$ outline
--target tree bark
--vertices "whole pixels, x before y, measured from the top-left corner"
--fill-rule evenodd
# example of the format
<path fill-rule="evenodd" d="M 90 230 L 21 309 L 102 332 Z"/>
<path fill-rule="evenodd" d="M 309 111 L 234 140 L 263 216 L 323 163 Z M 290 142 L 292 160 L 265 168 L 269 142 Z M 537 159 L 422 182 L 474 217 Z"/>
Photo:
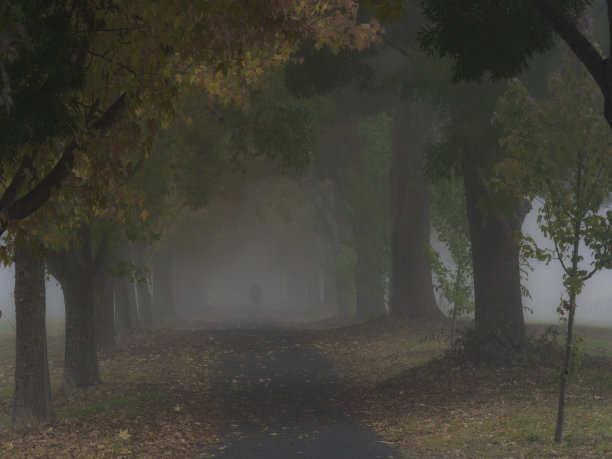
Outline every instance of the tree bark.
<path fill-rule="evenodd" d="M 86 271 L 81 273 L 72 273 L 66 282 L 61 285 L 64 291 L 66 306 L 66 335 L 64 369 L 64 384 L 68 387 L 87 387 L 101 382 L 99 374 L 96 347 L 92 288 L 93 286 L 91 271 Z"/>
<path fill-rule="evenodd" d="M 520 231 L 526 212 L 518 200 L 510 201 L 510 206 L 504 206 L 511 211 L 503 213 L 499 210 L 495 213 L 482 210 L 483 199 L 488 192 L 477 167 L 466 163 L 463 168 L 466 202 L 472 251 L 475 304 L 475 328 L 477 335 L 485 339 L 497 339 L 503 346 L 508 345 L 514 348 L 521 348 L 526 343 L 526 334 L 520 285 L 519 251 L 515 239 L 516 232 Z"/>
<path fill-rule="evenodd" d="M 432 122 L 416 109 L 405 104 L 398 107 L 395 113 L 392 140 L 391 193 L 392 197 L 391 274 L 391 316 L 399 318 L 438 320 L 446 320 L 444 315 L 439 309 L 434 298 L 431 268 L 426 256 L 425 244 L 430 238 L 430 219 L 425 177 L 421 156 Z"/>
<path fill-rule="evenodd" d="M 65 334 L 64 383 L 65 387 L 87 387 L 101 382 L 99 374 L 96 349 L 95 326 L 94 299 L 93 289 L 94 285 L 94 265 L 91 255 L 90 233 L 88 227 L 82 226 L 78 231 L 79 247 L 74 249 L 50 252 L 47 259 L 49 269 L 62 287 L 64 295 L 66 313 Z"/>
<path fill-rule="evenodd" d="M 51 398 L 50 381 L 48 365 L 45 316 L 46 308 L 45 283 L 45 273 L 43 259 L 35 256 L 30 248 L 18 245 L 15 249 L 15 288 L 14 293 L 16 316 L 16 357 L 14 401 L 12 422 L 14 427 L 35 427 L 43 423 L 52 422 L 55 418 Z"/>

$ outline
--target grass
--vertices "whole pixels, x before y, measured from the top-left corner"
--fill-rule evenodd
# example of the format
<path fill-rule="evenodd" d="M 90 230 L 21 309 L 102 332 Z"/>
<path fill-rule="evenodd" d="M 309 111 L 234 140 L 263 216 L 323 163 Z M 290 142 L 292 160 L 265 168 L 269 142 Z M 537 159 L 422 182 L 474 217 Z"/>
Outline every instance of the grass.
<path fill-rule="evenodd" d="M 409 368 L 413 367 L 441 354 L 448 348 L 445 333 L 441 333 L 439 326 L 418 322 L 395 321 L 388 318 L 383 318 L 344 328 L 323 330 L 313 332 L 315 346 L 333 362 L 347 385 L 352 386 L 374 385 L 394 376 Z"/>
<path fill-rule="evenodd" d="M 156 401 L 157 402 L 165 402 L 168 398 L 168 394 L 162 391 L 151 391 L 122 397 L 106 399 L 86 406 L 65 409 L 58 412 L 57 415 L 58 419 L 83 418 L 108 410 L 129 407 L 131 412 L 142 416 L 145 412 L 138 406 L 140 402 Z"/>
<path fill-rule="evenodd" d="M 314 346 L 331 360 L 344 380 L 346 389 L 335 397 L 336 406 L 367 425 L 385 441 L 394 445 L 407 457 L 582 457 L 612 457 L 612 330 L 579 326 L 578 333 L 584 340 L 581 371 L 569 387 L 565 441 L 561 446 L 553 443 L 558 387 L 557 353 L 543 346 L 532 348 L 540 356 L 521 365 L 494 367 L 454 362 L 442 356 L 449 346 L 447 330 L 427 323 L 384 319 L 353 326 L 294 332 L 303 346 Z M 16 432 L 9 429 L 10 421 L 14 364 L 10 338 L 0 337 L 0 456 L 20 458 L 53 457 L 190 457 L 217 440 L 218 432 L 224 421 L 219 402 L 210 391 L 209 368 L 224 353 L 233 350 L 221 348 L 215 333 L 195 330 L 166 330 L 158 329 L 120 336 L 116 349 L 100 353 L 100 369 L 105 384 L 77 391 L 66 391 L 60 388 L 63 345 L 61 337 L 49 338 L 49 351 L 53 358 L 51 369 L 55 411 L 59 419 L 52 428 L 29 432 Z M 535 335 L 542 333 L 546 327 L 532 328 Z"/>
<path fill-rule="evenodd" d="M 217 430 L 221 418 L 218 413 L 217 402 L 210 393 L 208 367 L 217 351 L 214 343 L 205 333 L 183 330 L 166 330 L 159 329 L 138 332 L 118 337 L 115 349 L 99 353 L 99 362 L 104 384 L 76 390 L 67 390 L 61 387 L 62 371 L 63 337 L 51 337 L 48 341 L 53 403 L 57 420 L 52 426 L 34 430 L 17 431 L 10 429 L 14 365 L 10 351 L 3 352 L 0 361 L 0 457 L 21 458 L 74 457 L 92 458 L 113 457 L 162 457 L 177 458 L 190 457 L 217 440 Z M 4 344 L 9 338 L 0 335 L 0 343 Z M 13 365 L 9 372 L 2 370 Z"/>
<path fill-rule="evenodd" d="M 612 360 L 609 356 L 612 349 L 612 331 L 605 329 L 579 327 L 579 334 L 583 337 L 585 353 L 580 372 L 570 385 L 566 417 L 565 440 L 561 446 L 553 442 L 559 383 L 556 354 L 562 355 L 561 351 L 548 355 L 550 347 L 536 346 L 533 352 L 544 352 L 539 359 L 526 359 L 530 364 L 508 367 L 478 367 L 468 363 L 455 364 L 447 358 L 421 363 L 413 357 L 407 357 L 399 364 L 402 369 L 394 375 L 375 376 L 361 382 L 349 373 L 344 373 L 351 387 L 343 402 L 352 414 L 378 433 L 384 441 L 394 444 L 407 457 L 612 457 Z M 390 340 L 388 331 L 380 330 L 369 337 L 374 342 L 383 342 L 385 346 L 383 357 L 399 352 L 412 342 L 414 351 L 439 352 L 447 345 L 443 334 L 431 340 L 421 326 L 417 332 L 406 324 L 406 331 L 412 331 L 412 340 Z M 375 353 L 367 353 L 358 363 L 359 368 L 381 368 Z M 342 353 L 329 351 L 329 357 L 336 360 Z M 338 362 L 340 367 L 347 364 Z"/>
<path fill-rule="evenodd" d="M 501 402 L 492 400 L 480 406 L 463 406 L 435 414 L 423 414 L 418 417 L 404 417 L 392 432 L 395 442 L 406 442 L 405 433 L 410 433 L 412 438 L 410 444 L 416 445 L 423 455 L 430 455 L 470 457 L 546 457 L 557 456 L 582 457 L 602 457 L 612 452 L 610 427 L 612 420 L 611 403 L 585 400 L 570 404 L 568 408 L 565 443 L 561 446 L 552 442 L 555 424 L 556 408 L 554 398 L 524 401 L 507 401 Z"/>

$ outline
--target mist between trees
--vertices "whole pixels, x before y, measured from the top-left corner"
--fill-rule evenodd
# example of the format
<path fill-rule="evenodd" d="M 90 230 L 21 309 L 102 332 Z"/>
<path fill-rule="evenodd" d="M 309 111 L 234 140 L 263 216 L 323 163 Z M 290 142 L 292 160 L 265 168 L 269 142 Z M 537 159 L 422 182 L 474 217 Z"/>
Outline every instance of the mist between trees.
<path fill-rule="evenodd" d="M 564 310 L 570 311 L 567 362 L 572 353 L 572 322 L 610 325 L 612 247 L 610 93 L 609 69 L 598 43 L 607 45 L 609 25 L 601 18 L 606 2 L 522 1 L 516 4 L 476 1 L 468 11 L 452 2 L 332 1 L 323 7 L 317 2 L 157 2 L 102 4 L 64 0 L 50 2 L 41 13 L 30 5 L 8 2 L 0 10 L 7 50 L 0 50 L 2 93 L 0 97 L 2 195 L 0 199 L 1 257 L 7 267 L 0 276 L 0 333 L 16 333 L 17 353 L 13 426 L 34 426 L 54 420 L 44 336 L 48 333 L 65 335 L 63 386 L 75 390 L 101 383 L 98 354 L 115 346 L 118 335 L 149 327 L 194 327 L 214 329 L 343 326 L 379 318 L 429 321 L 447 328 L 468 328 L 459 351 L 481 363 L 507 364 L 532 351 L 525 322 L 557 324 Z"/>

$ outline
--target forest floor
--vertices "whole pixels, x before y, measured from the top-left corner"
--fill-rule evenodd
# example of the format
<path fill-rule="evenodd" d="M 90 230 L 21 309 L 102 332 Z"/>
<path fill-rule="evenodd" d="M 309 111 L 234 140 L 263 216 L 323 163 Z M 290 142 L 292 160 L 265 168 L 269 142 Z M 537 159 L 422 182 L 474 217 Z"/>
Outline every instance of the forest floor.
<path fill-rule="evenodd" d="M 565 443 L 560 446 L 553 443 L 561 349 L 534 339 L 534 355 L 520 364 L 502 367 L 478 367 L 441 357 L 448 348 L 447 332 L 438 326 L 417 322 L 380 320 L 347 327 L 280 331 L 260 330 L 246 333 L 267 355 L 282 355 L 290 347 L 326 356 L 340 382 L 331 397 L 334 410 L 378 435 L 377 442 L 394 449 L 399 457 L 612 457 L 612 330 L 578 327 L 578 335 L 584 339 L 581 369 L 569 388 Z M 0 457 L 43 458 L 193 457 L 215 449 L 221 452 L 235 440 L 228 430 L 234 422 L 216 387 L 219 364 L 229 356 L 245 353 L 245 342 L 227 339 L 234 332 L 179 328 L 140 330 L 119 335 L 116 348 L 100 353 L 100 369 L 104 384 L 72 392 L 61 389 L 63 337 L 49 336 L 49 355 L 56 423 L 31 431 L 10 430 L 14 364 L 14 336 L 0 334 Z M 259 430 L 270 437 L 282 436 L 282 422 Z M 265 378 L 260 378 L 262 388 L 277 391 Z M 531 327 L 533 335 L 540 336 L 547 327 Z M 267 400 L 270 419 L 278 417 Z M 549 334 L 545 342 L 563 339 Z M 239 384 L 240 374 L 231 378 Z"/>

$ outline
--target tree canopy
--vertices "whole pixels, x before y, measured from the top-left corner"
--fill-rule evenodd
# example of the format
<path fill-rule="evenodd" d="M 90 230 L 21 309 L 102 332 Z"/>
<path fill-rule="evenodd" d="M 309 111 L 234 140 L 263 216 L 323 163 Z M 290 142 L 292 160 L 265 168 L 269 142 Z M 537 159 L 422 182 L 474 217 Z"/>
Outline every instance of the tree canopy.
<path fill-rule="evenodd" d="M 271 2 L 208 2 L 194 4 L 190 2 L 118 2 L 102 4 L 78 0 L 55 3 L 49 15 L 37 16 L 31 28 L 39 31 L 40 38 L 30 50 L 20 51 L 6 67 L 10 76 L 40 55 L 54 56 L 49 47 L 65 50 L 69 65 L 61 61 L 40 60 L 55 65 L 58 72 L 30 70 L 30 78 L 44 77 L 43 87 L 54 82 L 73 83 L 78 75 L 82 78 L 65 89 L 71 101 L 67 117 L 55 117 L 72 128 L 61 132 L 38 132 L 32 123 L 21 126 L 27 130 L 19 144 L 28 145 L 28 152 L 5 173 L 6 190 L 0 202 L 2 229 L 7 229 L 11 222 L 25 218 L 40 208 L 72 173 L 75 166 L 81 170 L 77 175 L 101 177 L 99 184 L 104 184 L 103 170 L 115 175 L 134 165 L 134 155 L 148 154 L 158 128 L 166 126 L 174 113 L 177 90 L 181 84 L 197 84 L 203 87 L 219 102 L 239 101 L 245 103 L 250 90 L 259 87 L 266 78 L 265 69 L 275 67 L 288 60 L 297 43 L 310 36 L 318 45 L 338 50 L 344 46 L 362 48 L 378 41 L 379 26 L 374 20 L 361 24 L 356 23 L 357 3 L 352 1 L 337 1 L 322 5 L 308 0 Z M 61 22 L 45 28 L 37 26 L 51 19 L 57 9 Z M 39 107 L 24 103 L 19 105 L 30 118 Z M 18 105 L 14 103 L 13 110 L 4 115 L 18 123 Z M 3 131 L 0 144 L 9 143 L 12 132 Z M 29 91 L 39 87 L 29 80 L 24 87 Z M 20 100 L 21 92 L 11 91 L 13 101 Z M 68 105 L 53 103 L 51 109 L 57 110 Z M 49 39 L 52 30 L 57 36 L 56 43 Z M 3 12 L 3 21 L 11 12 L 7 7 Z M 61 69 L 77 76 L 68 78 Z M 47 91 L 61 97 L 61 91 Z M 70 47 L 71 40 L 78 44 Z"/>

